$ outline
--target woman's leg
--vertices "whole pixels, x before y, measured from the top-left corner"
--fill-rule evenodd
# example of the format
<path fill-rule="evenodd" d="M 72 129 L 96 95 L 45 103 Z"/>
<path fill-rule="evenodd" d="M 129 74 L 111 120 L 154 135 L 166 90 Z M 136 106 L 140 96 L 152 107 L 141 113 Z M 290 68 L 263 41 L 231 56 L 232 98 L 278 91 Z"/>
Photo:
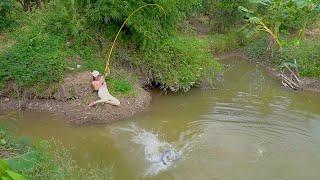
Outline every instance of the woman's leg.
<path fill-rule="evenodd" d="M 91 107 L 97 104 L 102 103 L 109 103 L 109 100 L 107 99 L 102 99 L 95 101 L 89 104 L 88 107 Z"/>
<path fill-rule="evenodd" d="M 110 93 L 108 96 L 108 101 L 106 102 L 112 105 L 119 106 L 120 104 L 120 102 L 117 98 L 113 97 Z"/>

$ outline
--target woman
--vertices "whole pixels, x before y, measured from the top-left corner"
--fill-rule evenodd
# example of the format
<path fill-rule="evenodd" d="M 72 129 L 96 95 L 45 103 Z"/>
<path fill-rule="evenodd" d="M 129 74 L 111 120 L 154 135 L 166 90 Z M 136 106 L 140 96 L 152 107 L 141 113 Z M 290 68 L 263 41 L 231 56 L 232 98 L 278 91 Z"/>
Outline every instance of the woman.
<path fill-rule="evenodd" d="M 93 102 L 88 105 L 90 107 L 91 107 L 99 103 L 109 103 L 109 104 L 118 106 L 120 105 L 120 101 L 111 95 L 108 90 L 107 87 L 105 80 L 103 76 L 101 76 L 99 72 L 95 70 L 91 73 L 93 77 L 92 85 L 93 85 L 95 91 L 98 91 L 98 96 L 102 99 Z"/>

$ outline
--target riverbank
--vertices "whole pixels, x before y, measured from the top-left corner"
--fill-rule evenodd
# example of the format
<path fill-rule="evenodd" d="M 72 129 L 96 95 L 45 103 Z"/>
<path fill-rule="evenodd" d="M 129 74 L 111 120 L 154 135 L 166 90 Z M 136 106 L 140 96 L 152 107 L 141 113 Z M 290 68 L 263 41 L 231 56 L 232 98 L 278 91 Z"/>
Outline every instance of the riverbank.
<path fill-rule="evenodd" d="M 231 51 L 233 52 L 228 52 L 214 55 L 215 57 L 216 58 L 221 60 L 228 59 L 234 57 L 238 57 L 248 61 L 251 63 L 254 63 L 258 64 L 262 67 L 263 67 L 266 72 L 273 77 L 279 80 L 282 80 L 281 73 L 279 69 L 274 65 L 270 63 L 264 62 L 262 62 L 258 60 L 254 61 L 250 61 L 249 57 L 248 56 L 245 52 L 241 51 Z M 300 83 L 301 90 L 309 91 L 313 92 L 320 93 L 320 80 L 316 78 L 304 77 L 300 78 L 301 82 Z"/>
<path fill-rule="evenodd" d="M 55 140 L 37 140 L 36 143 L 30 143 L 26 137 L 23 139 L 15 137 L 15 134 L 12 134 L 13 128 L 9 128 L 10 126 L 4 123 L 0 123 L 0 138 L 1 142 L 0 151 L 1 173 L 0 175 L 1 179 L 13 179 L 17 180 L 32 179 L 105 179 L 113 179 L 113 173 L 111 167 L 103 166 L 92 166 L 88 165 L 84 167 L 80 167 L 76 161 L 74 160 L 70 149 L 63 145 L 62 143 Z"/>
<path fill-rule="evenodd" d="M 64 83 L 61 84 L 59 90 L 51 97 L 43 98 L 31 98 L 23 100 L 14 99 L 5 95 L 4 92 L 0 97 L 0 109 L 3 110 L 20 110 L 19 109 L 31 111 L 41 111 L 64 114 L 70 122 L 77 124 L 96 124 L 109 123 L 120 120 L 129 118 L 135 115 L 135 114 L 144 110 L 150 105 L 151 99 L 150 93 L 144 89 L 137 82 L 133 86 L 134 95 L 126 96 L 120 95 L 116 97 L 121 101 L 121 106 L 114 106 L 107 104 L 99 104 L 93 107 L 88 107 L 89 103 L 98 99 L 97 93 L 92 90 L 91 85 L 91 76 L 89 72 L 83 72 L 75 75 L 71 74 L 64 79 Z"/>

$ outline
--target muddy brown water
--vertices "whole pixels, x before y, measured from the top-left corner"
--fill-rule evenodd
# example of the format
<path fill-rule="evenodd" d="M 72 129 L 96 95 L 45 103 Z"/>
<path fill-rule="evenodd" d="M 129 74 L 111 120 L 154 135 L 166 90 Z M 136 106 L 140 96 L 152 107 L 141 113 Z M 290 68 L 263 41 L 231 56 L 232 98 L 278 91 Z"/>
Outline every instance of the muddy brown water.
<path fill-rule="evenodd" d="M 217 89 L 212 91 L 206 91 L 195 89 L 188 93 L 168 94 L 154 93 L 153 102 L 147 111 L 127 120 L 114 123 L 110 125 L 88 126 L 75 126 L 65 122 L 63 116 L 45 113 L 25 112 L 19 116 L 13 112 L 1 112 L 0 120 L 14 123 L 17 127 L 19 136 L 28 136 L 34 139 L 48 139 L 53 137 L 72 149 L 74 159 L 82 166 L 89 164 L 99 164 L 105 166 L 113 167 L 115 179 L 174 179 L 178 180 L 209 179 L 238 179 L 242 180 L 257 179 L 320 179 L 320 94 L 308 92 L 295 92 L 282 88 L 279 82 L 266 74 L 262 69 L 245 61 L 234 58 L 223 62 L 229 67 L 217 84 Z M 158 163 L 158 158 L 165 149 L 174 149 L 182 155 L 180 159 L 167 166 Z"/>

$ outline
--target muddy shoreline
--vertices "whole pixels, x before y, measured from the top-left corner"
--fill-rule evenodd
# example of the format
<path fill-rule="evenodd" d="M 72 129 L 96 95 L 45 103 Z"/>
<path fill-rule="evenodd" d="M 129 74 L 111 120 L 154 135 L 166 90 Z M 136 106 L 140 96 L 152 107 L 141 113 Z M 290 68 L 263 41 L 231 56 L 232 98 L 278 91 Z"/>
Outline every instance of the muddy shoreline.
<path fill-rule="evenodd" d="M 38 97 L 19 101 L 18 99 L 14 99 L 4 93 L 0 94 L 0 110 L 23 110 L 39 112 L 47 112 L 63 114 L 66 116 L 68 121 L 75 124 L 105 124 L 120 120 L 127 119 L 144 110 L 150 105 L 152 98 L 151 93 L 146 90 L 139 84 L 134 84 L 134 90 L 135 94 L 131 96 L 116 96 L 121 102 L 120 106 L 115 106 L 108 104 L 99 104 L 93 107 L 88 107 L 89 103 L 98 99 L 97 93 L 92 90 L 90 81 L 91 77 L 89 72 L 85 72 L 75 75 L 71 75 L 64 78 L 66 83 L 61 85 L 59 91 L 50 98 L 40 98 Z M 70 94 L 70 89 L 74 90 L 72 94 Z"/>
<path fill-rule="evenodd" d="M 136 97 L 124 98 L 119 98 L 121 104 L 119 107 L 106 104 L 101 104 L 91 108 L 89 107 L 80 100 L 67 101 L 65 102 L 52 99 L 36 99 L 28 100 L 22 104 L 22 109 L 24 110 L 40 112 L 47 112 L 63 114 L 67 117 L 68 121 L 75 124 L 103 124 L 125 119 L 129 118 L 135 115 L 136 113 L 144 111 L 150 104 L 151 100 L 151 96 L 150 93 L 144 90 L 141 90 L 140 95 Z M 19 101 L 15 99 L 10 99 L 9 102 L 5 102 L 5 98 L 1 96 L 0 101 L 0 110 L 19 110 Z"/>
<path fill-rule="evenodd" d="M 244 52 L 240 51 L 232 51 L 234 52 L 229 52 L 221 54 L 215 55 L 213 56 L 216 58 L 222 60 L 227 59 L 233 57 L 238 57 L 246 60 L 250 62 L 250 63 L 254 63 L 258 64 L 262 67 L 263 67 L 266 72 L 273 77 L 281 81 L 282 79 L 280 75 L 280 73 L 275 66 L 269 63 L 259 62 L 260 61 L 253 62 L 248 60 L 250 59 L 248 57 Z M 320 79 L 305 77 L 300 79 L 301 80 L 301 84 L 300 85 L 302 89 L 300 90 L 303 90 L 313 92 L 320 93 Z"/>

